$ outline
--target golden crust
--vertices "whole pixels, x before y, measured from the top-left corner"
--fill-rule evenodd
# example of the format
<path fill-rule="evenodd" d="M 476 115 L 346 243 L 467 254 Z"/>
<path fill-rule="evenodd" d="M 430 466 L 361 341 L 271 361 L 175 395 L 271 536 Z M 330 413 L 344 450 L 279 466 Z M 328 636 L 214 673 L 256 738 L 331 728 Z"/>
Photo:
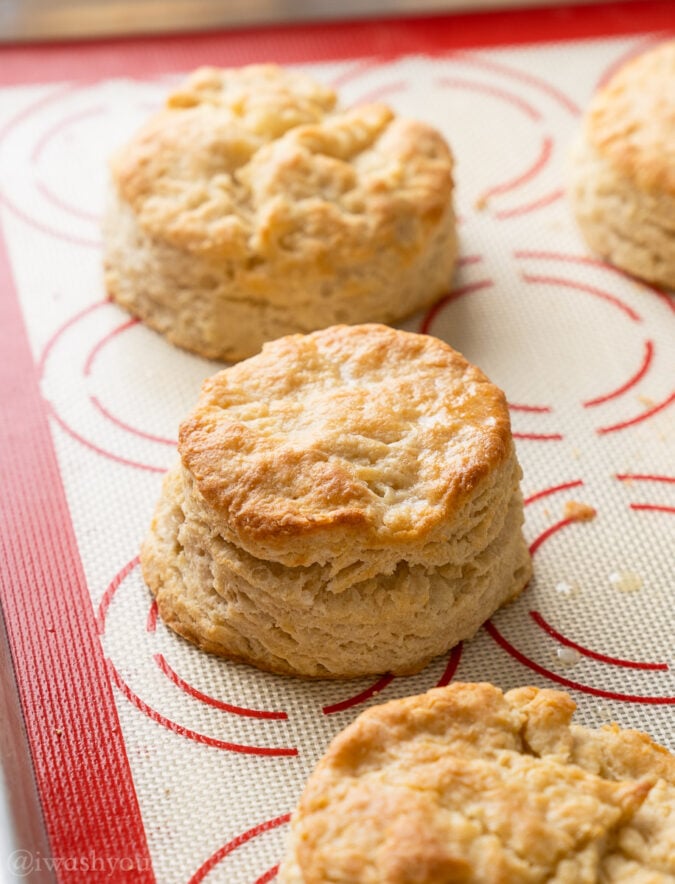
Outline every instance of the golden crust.
<path fill-rule="evenodd" d="M 570 884 L 579 882 L 636 880 L 665 884 L 675 877 L 675 758 L 645 735 L 612 727 L 596 731 L 570 724 L 575 705 L 567 694 L 530 687 L 504 693 L 490 684 L 455 684 L 368 710 L 335 739 L 309 779 L 292 821 L 288 853 L 279 875 L 280 884 L 394 884 L 454 882 L 552 882 Z"/>
<path fill-rule="evenodd" d="M 170 96 L 166 105 L 112 161 L 112 172 L 119 194 L 132 208 L 143 232 L 199 256 L 220 259 L 234 257 L 255 266 L 278 260 L 297 267 L 310 260 L 337 267 L 372 251 L 373 243 L 396 244 L 405 256 L 424 244 L 447 209 L 452 190 L 452 157 L 440 133 L 421 122 L 398 119 L 383 105 L 366 105 L 343 112 L 335 111 L 335 92 L 303 76 L 266 64 L 235 69 L 201 68 Z"/>
<path fill-rule="evenodd" d="M 605 87 L 600 90 L 593 100 L 586 116 L 586 137 L 599 153 L 619 173 L 641 190 L 654 194 L 675 196 L 675 41 L 668 41 L 643 54 L 621 67 Z"/>
<path fill-rule="evenodd" d="M 265 345 L 260 355 L 218 373 L 204 384 L 196 410 L 180 427 L 179 450 L 183 464 L 193 477 L 200 493 L 222 520 L 223 534 L 252 553 L 297 564 L 326 560 L 335 555 L 347 538 L 366 549 L 414 547 L 433 540 L 435 531 L 442 532 L 467 497 L 513 456 L 509 416 L 504 394 L 478 370 L 446 344 L 430 336 L 412 334 L 377 325 L 335 326 L 306 336 L 290 336 Z"/>

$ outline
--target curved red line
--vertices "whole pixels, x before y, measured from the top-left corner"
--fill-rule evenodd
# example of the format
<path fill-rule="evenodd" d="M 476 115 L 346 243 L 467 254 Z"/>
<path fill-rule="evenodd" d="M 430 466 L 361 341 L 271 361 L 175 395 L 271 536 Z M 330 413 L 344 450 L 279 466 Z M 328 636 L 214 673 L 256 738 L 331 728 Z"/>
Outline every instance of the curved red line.
<path fill-rule="evenodd" d="M 395 676 L 389 673 L 383 676 L 371 686 L 362 692 L 338 703 L 322 707 L 323 714 L 328 715 L 336 713 L 353 707 L 367 701 L 369 699 L 386 688 Z"/>
<path fill-rule="evenodd" d="M 228 855 L 245 843 L 263 833 L 274 829 L 289 822 L 291 814 L 286 814 L 257 825 L 235 838 L 219 849 L 201 866 L 189 880 L 187 884 L 200 884 L 212 869 Z"/>
<path fill-rule="evenodd" d="M 352 65 L 345 71 L 341 73 L 329 81 L 331 88 L 336 89 L 341 86 L 375 67 L 381 66 L 381 59 L 377 58 L 367 58 L 358 61 Z"/>
<path fill-rule="evenodd" d="M 559 531 L 578 520 L 570 518 L 566 518 L 546 528 L 530 545 L 528 550 L 532 556 L 546 540 Z"/>
<path fill-rule="evenodd" d="M 519 404 L 508 402 L 509 410 L 532 413 L 551 413 L 553 410 L 551 406 L 543 406 Z"/>
<path fill-rule="evenodd" d="M 558 189 L 532 202 L 509 209 L 498 211 L 494 216 L 501 221 L 532 212 L 550 205 L 562 197 L 564 193 L 563 189 Z"/>
<path fill-rule="evenodd" d="M 461 642 L 453 648 L 444 671 L 437 683 L 435 687 L 442 687 L 448 685 L 452 680 L 460 663 L 462 654 L 463 646 L 462 642 Z"/>
<path fill-rule="evenodd" d="M 145 432 L 126 423 L 114 415 L 101 404 L 99 399 L 94 395 L 90 395 L 89 399 L 93 406 L 108 420 L 120 428 L 139 437 L 152 442 L 156 442 L 176 448 L 177 444 L 177 439 L 170 439 Z"/>
<path fill-rule="evenodd" d="M 675 477 L 650 474 L 616 474 L 614 477 L 621 481 L 657 481 L 669 483 L 675 483 Z"/>
<path fill-rule="evenodd" d="M 104 346 L 112 339 L 119 334 L 140 323 L 140 319 L 132 318 L 123 323 L 107 334 L 96 343 L 89 353 L 85 362 L 83 370 L 85 377 L 90 375 L 93 363 L 96 358 Z"/>
<path fill-rule="evenodd" d="M 42 377 L 47 359 L 56 342 L 61 335 L 80 320 L 90 313 L 103 306 L 110 304 L 109 300 L 105 299 L 97 302 L 85 308 L 77 313 L 61 325 L 57 329 L 48 340 L 42 351 L 37 367 L 39 376 Z"/>
<path fill-rule="evenodd" d="M 512 433 L 513 438 L 520 439 L 538 441 L 560 441 L 564 438 L 562 434 L 558 433 L 542 434 L 538 433 L 516 432 Z"/>
<path fill-rule="evenodd" d="M 582 486 L 584 484 L 583 480 L 579 479 L 577 480 L 573 480 L 554 486 L 536 492 L 524 499 L 524 504 L 525 506 L 537 500 L 563 490 L 567 490 L 571 488 Z"/>
<path fill-rule="evenodd" d="M 491 287 L 495 284 L 489 279 L 485 279 L 467 285 L 453 291 L 436 302 L 429 310 L 423 319 L 420 329 L 421 333 L 425 334 L 429 333 L 431 325 L 440 311 L 448 304 L 462 296 Z"/>
<path fill-rule="evenodd" d="M 675 514 L 675 507 L 655 504 L 637 503 L 630 503 L 630 509 L 638 511 L 651 511 Z"/>
<path fill-rule="evenodd" d="M 599 434 L 604 434 L 620 430 L 642 422 L 657 413 L 663 410 L 675 400 L 675 391 L 667 399 L 648 410 L 635 417 L 610 426 L 598 428 L 596 432 Z"/>
<path fill-rule="evenodd" d="M 19 219 L 42 233 L 70 243 L 77 246 L 90 247 L 99 249 L 102 244 L 102 240 L 91 240 L 73 235 L 36 220 L 19 208 L 8 198 L 6 194 L 0 192 L 0 202 Z"/>
<path fill-rule="evenodd" d="M 159 669 L 171 682 L 188 695 L 206 704 L 223 711 L 245 717 L 249 717 L 257 719 L 284 720 L 288 719 L 287 712 L 262 711 L 233 705 L 211 697 L 196 689 L 183 679 L 170 667 L 162 653 L 154 653 L 153 658 Z"/>
<path fill-rule="evenodd" d="M 11 130 L 17 125 L 34 114 L 37 111 L 68 94 L 74 91 L 78 91 L 82 88 L 80 83 L 68 83 L 67 85 L 58 87 L 54 92 L 40 98 L 28 106 L 20 111 L 3 126 L 0 130 L 0 141 L 2 141 Z"/>
<path fill-rule="evenodd" d="M 106 662 L 109 674 L 112 680 L 130 703 L 154 722 L 177 734 L 200 744 L 235 753 L 271 757 L 282 757 L 298 756 L 298 748 L 278 748 L 249 746 L 220 740 L 201 734 L 174 722 L 159 713 L 138 697 L 124 681 L 111 660 L 107 657 Z"/>
<path fill-rule="evenodd" d="M 460 257 L 457 262 L 457 266 L 465 266 L 480 263 L 483 259 L 482 255 L 466 255 Z"/>
<path fill-rule="evenodd" d="M 97 106 L 79 111 L 58 121 L 39 137 L 34 146 L 30 156 L 31 163 L 35 164 L 38 160 L 48 141 L 58 132 L 62 129 L 90 116 L 99 115 L 104 113 L 104 106 Z"/>
<path fill-rule="evenodd" d="M 355 99 L 351 106 L 356 106 L 376 101 L 387 95 L 406 90 L 409 85 L 403 81 L 398 81 L 393 83 L 380 86 Z"/>
<path fill-rule="evenodd" d="M 665 663 L 651 663 L 631 661 L 610 656 L 591 650 L 571 640 L 553 628 L 537 610 L 530 610 L 529 614 L 536 624 L 557 641 L 565 646 L 573 648 L 585 656 L 607 664 L 640 670 L 652 670 L 667 671 L 670 667 Z"/>
<path fill-rule="evenodd" d="M 123 465 L 158 473 L 165 473 L 167 468 L 145 464 L 125 458 L 103 449 L 86 439 L 69 426 L 57 412 L 51 402 L 44 400 L 49 413 L 62 430 L 78 442 L 101 456 Z"/>
<path fill-rule="evenodd" d="M 107 612 L 115 593 L 122 582 L 135 567 L 139 564 L 140 559 L 138 555 L 129 561 L 115 576 L 106 589 L 100 601 L 96 617 L 97 631 L 99 635 L 103 635 L 105 628 L 105 621 Z"/>
<path fill-rule="evenodd" d="M 636 372 L 622 385 L 609 393 L 587 400 L 582 403 L 583 407 L 591 407 L 601 404 L 618 397 L 626 392 L 638 383 L 647 372 L 652 362 L 654 349 L 653 343 L 650 339 L 645 342 L 645 348 L 642 363 Z"/>
<path fill-rule="evenodd" d="M 519 259 L 548 259 L 591 266 L 610 272 L 641 287 L 650 291 L 658 296 L 660 300 L 664 301 L 671 311 L 675 313 L 675 300 L 668 296 L 665 292 L 656 286 L 629 274 L 615 266 L 595 258 L 541 250 L 514 250 L 513 256 Z"/>
<path fill-rule="evenodd" d="M 642 322 L 642 318 L 628 305 L 615 296 L 597 287 L 567 279 L 558 277 L 537 275 L 525 273 L 522 278 L 528 283 L 537 283 L 555 285 L 575 289 L 584 293 L 593 295 L 612 304 L 624 312 L 635 322 Z"/>
<path fill-rule="evenodd" d="M 541 115 L 539 111 L 519 96 L 497 87 L 477 81 L 467 80 L 460 77 L 444 77 L 437 78 L 436 85 L 443 87 L 466 89 L 487 94 L 505 101 L 513 106 L 517 108 L 531 119 L 537 121 L 541 120 Z"/>
<path fill-rule="evenodd" d="M 253 884 L 267 884 L 275 878 L 278 873 L 281 864 L 277 864 L 271 868 L 257 879 Z"/>
<path fill-rule="evenodd" d="M 505 639 L 492 623 L 488 621 L 484 625 L 487 632 L 499 646 L 523 665 L 535 672 L 563 686 L 577 690 L 581 692 L 608 699 L 630 702 L 660 705 L 668 705 L 675 704 L 675 697 L 660 697 L 625 694 L 590 687 L 563 677 L 532 661 L 519 651 Z"/>
<path fill-rule="evenodd" d="M 99 224 L 101 216 L 78 208 L 69 204 L 55 194 L 41 181 L 36 181 L 36 190 L 43 196 L 46 201 L 51 203 L 61 210 L 83 220 Z"/>
<path fill-rule="evenodd" d="M 158 608 L 156 600 L 154 598 L 149 609 L 146 624 L 146 632 L 153 633 L 156 631 L 158 616 Z"/>
<path fill-rule="evenodd" d="M 551 156 L 553 148 L 553 139 L 549 136 L 544 136 L 538 158 L 522 173 L 516 177 L 510 180 L 492 187 L 483 193 L 478 199 L 482 202 L 486 202 L 494 196 L 509 192 L 521 186 L 528 181 L 533 178 L 545 167 Z"/>
<path fill-rule="evenodd" d="M 611 62 L 601 75 L 596 86 L 596 91 L 606 85 L 616 72 L 630 61 L 642 54 L 650 47 L 662 41 L 663 36 L 653 34 L 638 41 L 627 50 L 619 54 L 619 56 Z"/>
<path fill-rule="evenodd" d="M 494 61 L 478 57 L 470 53 L 459 50 L 451 53 L 451 58 L 456 58 L 469 64 L 509 76 L 519 80 L 538 89 L 559 103 L 574 116 L 579 116 L 582 110 L 565 94 L 547 82 L 533 75 Z"/>

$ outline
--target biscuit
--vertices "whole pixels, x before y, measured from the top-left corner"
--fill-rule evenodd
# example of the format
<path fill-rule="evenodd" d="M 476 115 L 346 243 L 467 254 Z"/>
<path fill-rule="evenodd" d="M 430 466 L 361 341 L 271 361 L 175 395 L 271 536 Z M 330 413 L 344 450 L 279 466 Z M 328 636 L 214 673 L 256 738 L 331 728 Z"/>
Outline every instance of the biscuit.
<path fill-rule="evenodd" d="M 421 122 L 400 118 L 384 105 L 374 103 L 340 111 L 334 91 L 303 76 L 267 64 L 235 69 L 199 68 L 168 100 L 166 105 L 112 160 L 112 193 L 104 224 L 106 288 L 111 298 L 176 344 L 206 357 L 235 361 L 258 352 L 263 342 L 286 334 L 309 331 L 338 323 L 393 322 L 429 305 L 449 289 L 457 252 L 451 153 L 440 132 Z"/>
<path fill-rule="evenodd" d="M 675 758 L 644 734 L 609 726 L 597 731 L 570 723 L 576 705 L 566 693 L 525 686 L 504 694 L 491 684 L 454 684 L 366 710 L 336 738 L 310 777 L 292 819 L 287 853 L 278 876 L 279 884 L 440 884 L 447 882 L 508 882 L 512 884 L 619 882 L 665 883 L 675 881 Z"/>
<path fill-rule="evenodd" d="M 315 677 L 354 677 L 383 672 L 411 673 L 475 632 L 494 610 L 522 590 L 530 576 L 530 558 L 521 532 L 523 517 L 520 477 L 504 394 L 477 369 L 439 339 L 375 325 L 333 327 L 304 336 L 294 335 L 264 345 L 262 353 L 222 371 L 205 382 L 198 405 L 179 430 L 180 463 L 168 474 L 141 558 L 144 578 L 156 597 L 161 616 L 172 628 L 204 649 L 275 672 Z"/>
<path fill-rule="evenodd" d="M 660 45 L 624 65 L 595 96 L 586 114 L 582 134 L 573 151 L 570 196 L 581 231 L 592 250 L 624 271 L 648 281 L 675 289 L 675 87 L 675 40 Z"/>

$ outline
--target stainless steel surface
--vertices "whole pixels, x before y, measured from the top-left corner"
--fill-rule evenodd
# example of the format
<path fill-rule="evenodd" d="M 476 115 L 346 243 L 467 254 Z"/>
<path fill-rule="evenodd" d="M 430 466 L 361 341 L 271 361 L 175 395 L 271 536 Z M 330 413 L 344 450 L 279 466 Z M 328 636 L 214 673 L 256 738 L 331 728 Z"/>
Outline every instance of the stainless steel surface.
<path fill-rule="evenodd" d="M 253 25 L 365 17 L 408 15 L 513 6 L 547 6 L 547 0 L 465 0 L 0 0 L 0 42 L 117 36 L 154 33 L 187 32 L 213 28 L 239 27 Z"/>
<path fill-rule="evenodd" d="M 34 884 L 49 884 L 56 879 L 49 868 L 52 863 L 32 766 L 32 761 L 25 733 L 19 698 L 17 694 L 4 620 L 0 608 L 0 884 L 17 884 L 28 879 Z"/>

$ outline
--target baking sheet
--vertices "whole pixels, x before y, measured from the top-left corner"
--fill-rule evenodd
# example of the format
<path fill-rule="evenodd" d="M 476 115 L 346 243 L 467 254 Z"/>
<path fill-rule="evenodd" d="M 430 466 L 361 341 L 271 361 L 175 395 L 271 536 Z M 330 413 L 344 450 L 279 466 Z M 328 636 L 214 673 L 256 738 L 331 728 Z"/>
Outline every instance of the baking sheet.
<path fill-rule="evenodd" d="M 485 370 L 506 391 L 524 477 L 527 531 L 536 573 L 527 591 L 466 643 L 412 678 L 375 678 L 343 683 L 303 683 L 205 656 L 164 628 L 139 574 L 137 554 L 159 493 L 162 474 L 174 460 L 177 425 L 194 404 L 200 382 L 220 366 L 175 349 L 104 299 L 99 224 L 107 183 L 106 158 L 158 105 L 178 75 L 129 70 L 124 78 L 36 83 L 0 89 L 0 216 L 5 244 L 4 338 L 14 378 L 1 435 L 16 459 L 8 464 L 5 512 L 21 517 L 7 547 L 2 598 L 51 852 L 18 845 L 32 875 L 51 863 L 60 880 L 219 881 L 235 884 L 272 881 L 282 853 L 286 825 L 305 778 L 333 735 L 369 704 L 415 693 L 452 679 L 492 681 L 505 689 L 525 683 L 569 689 L 579 706 L 579 721 L 595 726 L 611 720 L 642 729 L 675 750 L 675 632 L 671 601 L 675 523 L 674 423 L 675 313 L 672 296 L 626 277 L 588 256 L 563 195 L 568 149 L 593 89 L 622 60 L 661 37 L 638 32 L 630 36 L 428 54 L 420 49 L 396 58 L 366 57 L 295 65 L 339 89 L 345 104 L 383 99 L 401 113 L 421 117 L 441 128 L 456 154 L 461 258 L 452 293 L 403 327 L 441 336 Z M 584 502 L 598 510 L 593 522 L 577 522 L 565 515 L 568 501 Z"/>

